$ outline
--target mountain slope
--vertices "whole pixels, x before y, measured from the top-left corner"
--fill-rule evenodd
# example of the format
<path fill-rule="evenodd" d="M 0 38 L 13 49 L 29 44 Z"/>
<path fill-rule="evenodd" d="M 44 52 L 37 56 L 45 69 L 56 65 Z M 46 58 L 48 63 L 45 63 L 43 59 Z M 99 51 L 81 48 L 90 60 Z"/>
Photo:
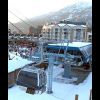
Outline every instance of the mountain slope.
<path fill-rule="evenodd" d="M 44 24 L 53 22 L 62 20 L 66 19 L 76 21 L 76 20 L 79 21 L 86 21 L 88 26 L 88 27 L 92 27 L 92 4 L 88 3 L 80 2 L 81 3 L 70 5 L 72 6 L 68 6 L 56 12 L 52 12 L 35 18 L 32 18 L 30 19 L 33 24 L 34 27 L 37 27 L 39 25 L 44 25 Z M 19 27 L 23 27 L 24 28 L 23 30 L 27 33 L 29 28 L 30 27 L 25 24 L 26 23 L 21 22 L 19 23 L 14 24 Z M 26 20 L 27 23 L 31 23 L 30 22 Z M 9 27 L 11 28 L 10 24 Z"/>

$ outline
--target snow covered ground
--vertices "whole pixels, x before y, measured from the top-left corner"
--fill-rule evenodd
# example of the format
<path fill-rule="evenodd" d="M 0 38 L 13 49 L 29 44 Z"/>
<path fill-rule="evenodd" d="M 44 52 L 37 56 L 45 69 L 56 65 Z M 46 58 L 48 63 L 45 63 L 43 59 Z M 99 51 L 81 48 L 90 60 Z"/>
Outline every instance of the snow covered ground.
<path fill-rule="evenodd" d="M 8 60 L 8 73 L 13 71 L 26 65 L 27 64 L 31 63 L 33 61 L 26 60 L 28 59 L 23 59 L 23 58 L 18 55 L 20 54 L 16 55 L 15 55 L 14 51 L 13 53 L 11 53 L 9 51 L 10 57 L 12 60 Z"/>
<path fill-rule="evenodd" d="M 75 95 L 78 94 L 79 96 L 79 100 L 89 100 L 90 89 L 92 89 L 92 71 L 84 82 L 78 85 L 68 84 L 56 82 L 53 81 L 53 94 L 47 94 L 46 92 L 42 94 L 34 94 L 34 95 L 26 93 L 26 88 L 21 87 L 17 86 L 15 86 L 11 88 L 8 89 L 8 100 L 75 100 Z M 55 67 L 54 66 L 53 75 L 54 73 L 53 77 L 56 77 L 59 73 L 63 72 L 63 69 Z"/>

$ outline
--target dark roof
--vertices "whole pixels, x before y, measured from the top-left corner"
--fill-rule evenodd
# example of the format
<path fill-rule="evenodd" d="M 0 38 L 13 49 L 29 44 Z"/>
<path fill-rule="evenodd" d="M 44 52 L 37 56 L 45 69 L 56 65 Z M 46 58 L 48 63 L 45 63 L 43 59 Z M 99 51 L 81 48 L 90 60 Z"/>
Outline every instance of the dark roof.
<path fill-rule="evenodd" d="M 78 22 L 74 21 L 70 21 L 64 20 L 65 21 L 60 21 L 60 23 L 70 24 L 81 25 L 86 25 L 86 22 L 80 21 L 81 22 L 77 21 Z"/>

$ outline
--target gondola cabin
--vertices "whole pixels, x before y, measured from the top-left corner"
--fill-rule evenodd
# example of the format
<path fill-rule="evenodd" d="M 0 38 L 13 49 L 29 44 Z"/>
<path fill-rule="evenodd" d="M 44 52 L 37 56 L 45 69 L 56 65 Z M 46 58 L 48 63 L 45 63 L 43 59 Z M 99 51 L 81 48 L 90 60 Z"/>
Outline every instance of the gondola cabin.
<path fill-rule="evenodd" d="M 17 53 L 17 56 L 15 52 L 10 53 L 12 52 L 9 52 L 8 57 L 8 88 L 9 88 L 15 85 L 16 81 L 17 75 L 21 69 L 22 68 L 26 65 L 32 63 L 32 61 L 29 61 L 20 57 Z"/>
<path fill-rule="evenodd" d="M 39 90 L 45 87 L 46 83 L 46 72 L 45 74 L 44 70 L 37 68 L 36 68 L 32 66 L 28 66 L 26 67 L 21 69 L 19 73 L 18 74 L 16 82 L 16 84 L 22 86 L 33 89 L 38 90 Z"/>

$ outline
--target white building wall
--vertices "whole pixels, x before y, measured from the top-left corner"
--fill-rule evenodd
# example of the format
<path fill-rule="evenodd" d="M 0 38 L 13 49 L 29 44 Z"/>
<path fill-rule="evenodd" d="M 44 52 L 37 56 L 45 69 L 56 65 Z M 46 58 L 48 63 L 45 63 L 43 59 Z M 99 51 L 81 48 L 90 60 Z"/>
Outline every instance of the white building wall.
<path fill-rule="evenodd" d="M 76 40 L 76 29 L 81 29 L 81 34 L 80 32 L 81 35 L 80 40 L 85 40 L 86 37 L 87 40 L 86 35 L 85 33 L 85 37 L 84 38 L 83 35 L 84 32 L 83 31 L 84 28 L 86 33 L 86 30 L 87 29 L 79 25 L 73 25 L 75 26 L 71 25 L 73 26 L 66 25 L 62 26 L 56 25 L 50 25 L 46 27 L 45 25 L 42 30 L 43 30 L 42 32 L 46 31 L 44 32 L 46 33 L 42 35 L 45 37 L 50 39 L 55 39 L 55 28 L 58 28 L 58 34 L 56 39 L 58 40 L 62 39 L 62 41 L 65 37 L 64 36 L 64 29 L 66 28 L 68 31 L 68 39 L 71 40 L 69 39 L 74 40 Z M 48 37 L 48 27 L 50 30 L 50 36 Z M 46 30 L 44 30 L 44 29 L 45 29 Z M 71 36 L 72 35 L 74 36 Z M 71 39 L 72 38 L 74 39 Z"/>
<path fill-rule="evenodd" d="M 76 40 L 76 29 L 74 29 L 73 32 L 73 40 Z"/>
<path fill-rule="evenodd" d="M 81 27 L 81 40 L 83 40 L 83 31 Z"/>

